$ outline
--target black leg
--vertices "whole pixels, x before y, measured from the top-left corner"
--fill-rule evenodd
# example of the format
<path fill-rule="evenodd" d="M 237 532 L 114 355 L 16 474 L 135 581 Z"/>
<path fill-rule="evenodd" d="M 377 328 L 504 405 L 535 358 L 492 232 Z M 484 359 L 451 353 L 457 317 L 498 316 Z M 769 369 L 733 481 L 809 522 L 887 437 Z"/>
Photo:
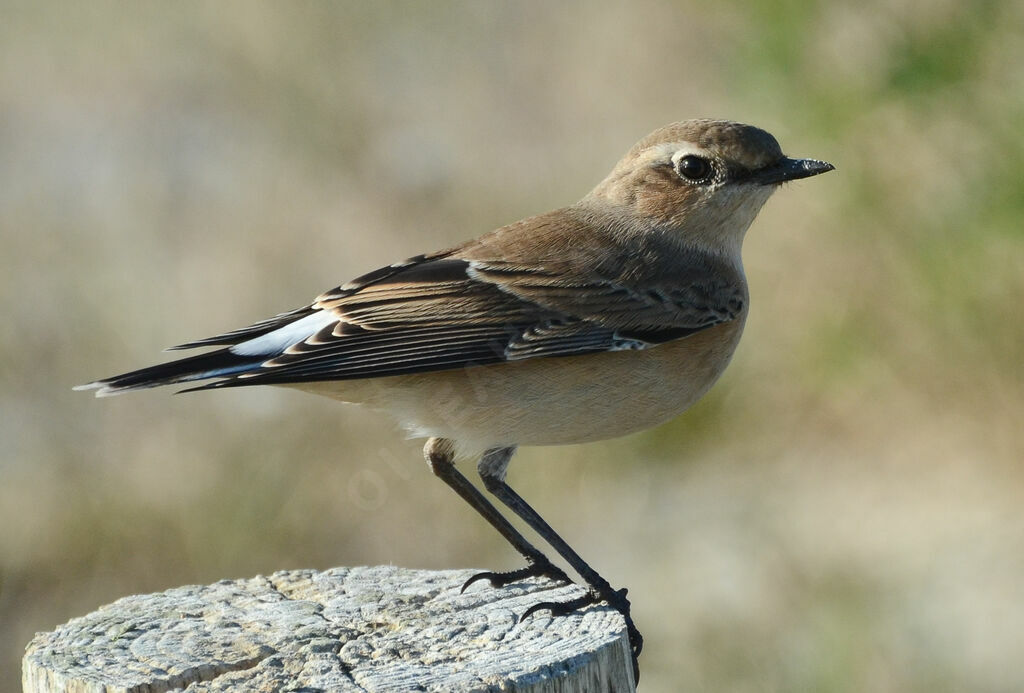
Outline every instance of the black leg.
<path fill-rule="evenodd" d="M 527 568 L 505 572 L 482 572 L 471 577 L 462 587 L 463 591 L 476 581 L 486 579 L 497 588 L 530 577 L 546 577 L 565 583 L 573 582 L 567 575 L 531 544 L 521 534 L 454 465 L 452 443 L 446 439 L 430 438 L 424 449 L 424 454 L 434 474 L 440 478 L 493 526 L 528 562 Z"/>
<path fill-rule="evenodd" d="M 635 626 L 630 614 L 630 604 L 626 596 L 626 589 L 616 590 L 575 552 L 525 500 L 506 483 L 505 475 L 512 452 L 507 449 L 495 449 L 487 452 L 479 461 L 478 470 L 486 488 L 530 526 L 563 557 L 591 588 L 587 596 L 565 603 L 542 603 L 534 606 L 524 614 L 524 618 L 540 610 L 549 610 L 556 615 L 569 613 L 590 604 L 604 601 L 622 614 L 626 622 L 634 660 L 635 674 L 639 676 L 637 660 L 643 645 L 643 638 Z"/>

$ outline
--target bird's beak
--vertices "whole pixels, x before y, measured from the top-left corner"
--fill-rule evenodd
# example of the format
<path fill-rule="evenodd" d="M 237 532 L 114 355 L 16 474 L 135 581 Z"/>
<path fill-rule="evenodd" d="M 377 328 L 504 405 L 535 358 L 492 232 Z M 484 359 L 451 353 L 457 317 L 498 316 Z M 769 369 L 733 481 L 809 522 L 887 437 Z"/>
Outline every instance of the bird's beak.
<path fill-rule="evenodd" d="M 757 183 L 763 185 L 779 184 L 788 181 L 805 178 L 834 170 L 834 166 L 826 162 L 812 159 L 802 159 L 784 158 L 776 162 L 753 172 L 752 179 Z"/>

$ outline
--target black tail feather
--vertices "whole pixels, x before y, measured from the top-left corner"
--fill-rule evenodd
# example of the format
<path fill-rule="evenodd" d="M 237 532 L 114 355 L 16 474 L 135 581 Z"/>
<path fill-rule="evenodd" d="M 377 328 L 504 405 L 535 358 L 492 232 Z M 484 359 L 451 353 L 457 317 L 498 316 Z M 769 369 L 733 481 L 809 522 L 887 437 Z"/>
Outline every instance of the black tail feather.
<path fill-rule="evenodd" d="M 77 390 L 95 389 L 97 396 L 107 396 L 133 390 L 143 389 L 178 383 L 229 376 L 257 368 L 265 360 L 266 356 L 242 356 L 232 353 L 228 348 L 215 351 L 141 369 L 95 381 L 75 388 Z"/>

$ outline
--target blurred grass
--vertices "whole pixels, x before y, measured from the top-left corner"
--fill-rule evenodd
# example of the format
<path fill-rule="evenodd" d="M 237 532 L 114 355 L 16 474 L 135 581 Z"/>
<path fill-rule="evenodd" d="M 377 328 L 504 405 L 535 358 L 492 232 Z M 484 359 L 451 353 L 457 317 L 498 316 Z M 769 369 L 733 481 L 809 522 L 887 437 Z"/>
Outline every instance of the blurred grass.
<path fill-rule="evenodd" d="M 173 397 L 155 393 L 95 402 L 70 385 L 152 362 L 159 349 L 283 311 L 356 274 L 577 199 L 644 133 L 672 120 L 702 116 L 734 118 L 766 127 L 790 153 L 831 160 L 837 173 L 786 188 L 769 203 L 748 237 L 745 255 L 754 303 L 744 342 L 723 382 L 686 416 L 643 435 L 575 448 L 523 450 L 512 467 L 512 481 L 612 583 L 630 585 L 638 623 L 647 636 L 643 676 L 648 690 L 1007 691 L 1024 687 L 1017 651 L 1024 634 L 1024 473 L 1024 322 L 1018 318 L 1024 273 L 1024 5 L 1013 2 L 643 2 L 633 3 L 302 3 L 4 3 L 0 34 L 0 356 L 0 690 L 16 690 L 20 652 L 32 635 L 123 595 L 295 567 L 390 563 L 421 567 L 513 567 L 517 558 L 423 468 L 417 447 L 371 413 L 273 389 Z"/>

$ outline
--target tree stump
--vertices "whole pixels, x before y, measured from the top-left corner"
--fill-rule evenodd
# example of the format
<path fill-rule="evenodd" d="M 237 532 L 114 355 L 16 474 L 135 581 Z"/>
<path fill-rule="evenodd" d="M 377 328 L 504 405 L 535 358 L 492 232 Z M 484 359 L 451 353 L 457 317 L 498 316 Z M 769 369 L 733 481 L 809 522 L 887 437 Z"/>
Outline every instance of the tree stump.
<path fill-rule="evenodd" d="M 185 586 L 160 593 L 126 597 L 46 633 L 36 634 L 23 659 L 23 688 L 26 693 L 148 692 L 283 691 L 397 692 L 402 691 L 628 692 L 636 690 L 624 620 L 610 608 L 596 606 L 568 616 L 553 617 L 542 611 L 519 623 L 519 616 L 539 601 L 565 601 L 583 593 L 579 586 L 532 580 L 496 589 L 481 581 L 460 595 L 460 588 L 474 571 L 422 571 L 383 566 L 278 572 L 268 577 L 223 581 L 207 586 Z"/>

